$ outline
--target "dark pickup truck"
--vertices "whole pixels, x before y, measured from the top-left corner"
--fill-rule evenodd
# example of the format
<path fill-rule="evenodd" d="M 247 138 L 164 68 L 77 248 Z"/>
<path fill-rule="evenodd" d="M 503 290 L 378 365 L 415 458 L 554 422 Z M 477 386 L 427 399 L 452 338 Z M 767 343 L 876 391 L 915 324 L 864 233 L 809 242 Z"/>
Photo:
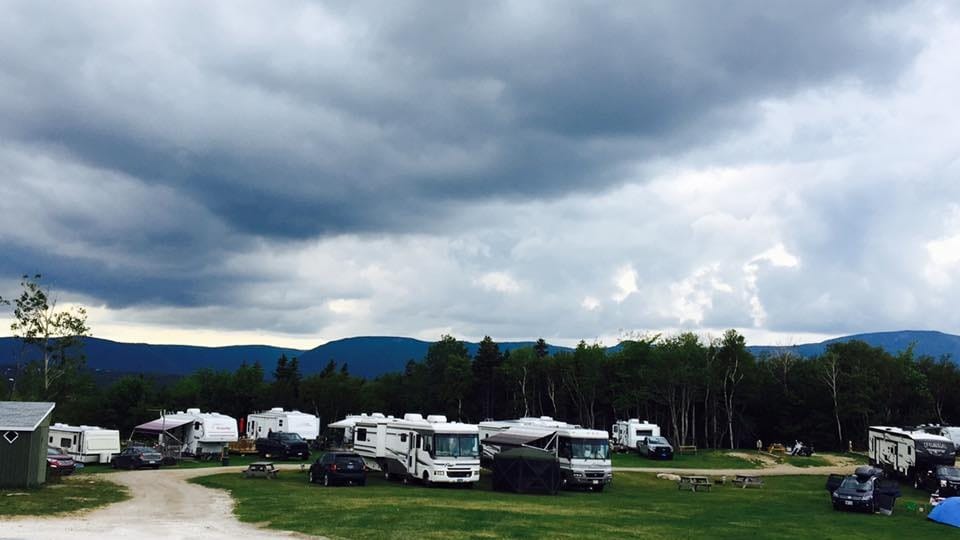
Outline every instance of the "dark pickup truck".
<path fill-rule="evenodd" d="M 257 452 L 261 458 L 272 458 L 287 459 L 296 457 L 306 461 L 310 456 L 310 452 L 308 444 L 299 434 L 293 433 L 271 432 L 264 438 L 258 438 L 255 443 Z"/>

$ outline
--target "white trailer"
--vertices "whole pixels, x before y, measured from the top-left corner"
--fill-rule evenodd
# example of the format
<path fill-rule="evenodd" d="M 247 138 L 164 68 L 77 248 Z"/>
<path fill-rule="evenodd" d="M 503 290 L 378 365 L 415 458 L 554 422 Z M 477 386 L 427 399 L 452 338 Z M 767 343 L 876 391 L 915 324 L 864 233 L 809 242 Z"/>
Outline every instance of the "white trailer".
<path fill-rule="evenodd" d="M 269 410 L 248 415 L 246 425 L 246 437 L 253 439 L 264 437 L 270 432 L 291 433 L 298 433 L 304 440 L 313 441 L 319 436 L 319 418 L 314 415 L 297 411 L 285 411 L 281 408 L 277 407 Z"/>
<path fill-rule="evenodd" d="M 618 450 L 629 450 L 636 451 L 643 441 L 645 437 L 657 437 L 661 436 L 661 428 L 656 424 L 652 424 L 645 420 L 642 422 L 636 418 L 626 420 L 619 420 L 611 427 L 611 438 L 613 447 Z"/>
<path fill-rule="evenodd" d="M 345 418 L 329 424 L 327 427 L 335 430 L 342 430 L 342 436 L 335 443 L 338 447 L 349 448 L 353 448 L 354 432 L 355 426 L 357 422 L 376 419 L 393 419 L 393 416 L 386 416 L 381 413 L 373 413 L 369 416 L 366 412 L 358 415 L 349 414 Z"/>
<path fill-rule="evenodd" d="M 396 477 L 421 479 L 424 483 L 456 483 L 471 484 L 480 480 L 480 450 L 477 425 L 449 422 L 443 415 L 431 415 L 425 419 L 419 414 L 406 414 L 400 419 L 379 415 L 356 419 L 353 428 L 353 450 L 383 471 L 386 478 Z"/>
<path fill-rule="evenodd" d="M 870 464 L 880 467 L 890 474 L 912 479 L 919 472 L 932 469 L 939 465 L 955 465 L 955 446 L 949 438 L 920 431 L 913 431 L 895 427 L 871 426 L 868 430 L 868 449 Z"/>
<path fill-rule="evenodd" d="M 202 457 L 209 457 L 221 454 L 223 450 L 229 443 L 238 441 L 238 429 L 236 419 L 216 412 L 204 413 L 197 408 L 191 408 L 184 411 L 163 414 L 160 418 L 135 427 L 134 432 L 158 434 L 160 446 L 166 450 L 167 456 L 178 457 L 182 455 Z"/>
<path fill-rule="evenodd" d="M 610 457 L 609 433 L 601 430 L 587 429 L 546 417 L 480 422 L 479 427 L 484 458 L 489 461 L 499 452 L 506 449 L 526 446 L 551 451 L 557 455 L 563 478 L 564 485 L 589 487 L 597 491 L 602 491 L 604 487 L 612 481 L 612 463 Z"/>
<path fill-rule="evenodd" d="M 49 444 L 62 449 L 76 461 L 84 463 L 109 463 L 114 455 L 120 453 L 120 434 L 118 430 L 111 430 L 93 426 L 72 426 L 61 423 L 57 423 L 49 428 Z"/>

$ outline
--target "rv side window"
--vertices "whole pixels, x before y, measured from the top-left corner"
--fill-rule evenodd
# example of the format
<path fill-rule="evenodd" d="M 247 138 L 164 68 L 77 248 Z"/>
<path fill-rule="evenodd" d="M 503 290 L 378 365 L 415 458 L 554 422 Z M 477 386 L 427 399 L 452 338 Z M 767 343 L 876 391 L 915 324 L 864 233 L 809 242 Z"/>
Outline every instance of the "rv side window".
<path fill-rule="evenodd" d="M 908 452 L 908 455 L 912 455 L 912 447 L 907 446 L 909 447 L 907 448 Z"/>
<path fill-rule="evenodd" d="M 407 434 L 400 434 L 400 441 L 403 443 L 407 442 Z"/>
<path fill-rule="evenodd" d="M 359 441 L 365 441 L 366 439 L 366 431 L 368 431 L 364 428 L 358 428 L 356 434 L 356 440 Z"/>
<path fill-rule="evenodd" d="M 417 434 L 416 439 L 416 448 L 422 448 L 422 438 L 420 434 Z"/>
<path fill-rule="evenodd" d="M 283 421 L 281 418 L 279 421 L 279 426 L 282 427 L 283 425 Z"/>
<path fill-rule="evenodd" d="M 73 444 L 76 444 L 77 442 L 77 435 L 74 435 L 73 438 Z"/>
<path fill-rule="evenodd" d="M 49 441 L 52 445 L 54 438 L 53 436 L 52 436 L 49 439 Z"/>
<path fill-rule="evenodd" d="M 67 448 L 71 446 L 71 439 L 69 438 L 61 438 L 59 446 L 63 448 Z"/>
<path fill-rule="evenodd" d="M 201 426 L 200 422 L 198 421 L 194 423 L 194 430 L 200 430 Z"/>

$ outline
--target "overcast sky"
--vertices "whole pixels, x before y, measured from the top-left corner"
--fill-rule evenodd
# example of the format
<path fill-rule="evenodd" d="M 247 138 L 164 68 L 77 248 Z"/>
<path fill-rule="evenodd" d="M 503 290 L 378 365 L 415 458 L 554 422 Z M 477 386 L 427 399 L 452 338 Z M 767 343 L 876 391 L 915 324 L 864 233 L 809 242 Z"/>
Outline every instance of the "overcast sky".
<path fill-rule="evenodd" d="M 264 343 L 309 348 L 333 339 L 359 335 L 403 335 L 432 340 L 447 332 L 462 338 L 535 339 L 567 344 L 583 339 L 611 344 L 625 333 L 689 330 L 716 335 L 726 328 L 739 328 L 753 344 L 790 344 L 857 332 L 908 329 L 960 330 L 960 12 L 952 2 L 600 2 L 130 2 L 28 2 L 6 2 L 0 22 L 0 296 L 16 295 L 19 274 L 41 272 L 63 302 L 87 305 L 94 336 L 127 341 L 202 344 Z"/>

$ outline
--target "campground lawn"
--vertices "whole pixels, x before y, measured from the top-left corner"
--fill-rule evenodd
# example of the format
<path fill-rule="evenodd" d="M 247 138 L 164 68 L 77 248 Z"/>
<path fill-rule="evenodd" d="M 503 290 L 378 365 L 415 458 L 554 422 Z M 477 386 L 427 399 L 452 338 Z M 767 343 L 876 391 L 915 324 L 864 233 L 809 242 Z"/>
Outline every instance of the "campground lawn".
<path fill-rule="evenodd" d="M 744 489 L 717 485 L 713 492 L 680 492 L 673 481 L 659 480 L 651 473 L 616 473 L 614 482 L 603 493 L 563 492 L 556 496 L 524 495 L 491 491 L 488 473 L 475 489 L 435 488 L 386 481 L 372 473 L 366 487 L 322 487 L 308 484 L 303 473 L 283 471 L 278 480 L 243 480 L 239 474 L 222 474 L 192 479 L 196 484 L 228 490 L 236 501 L 235 512 L 241 520 L 273 528 L 338 538 L 616 538 L 767 538 L 780 539 L 833 538 L 874 540 L 886 538 L 937 539 L 953 533 L 948 527 L 930 522 L 919 511 L 906 509 L 908 501 L 926 506 L 926 495 L 906 487 L 892 517 L 833 512 L 822 476 L 767 477 L 763 489 Z"/>
<path fill-rule="evenodd" d="M 675 454 L 673 460 L 655 460 L 641 456 L 635 452 L 625 453 L 613 453 L 611 459 L 614 467 L 663 468 L 690 469 L 757 469 L 762 467 L 759 457 L 754 461 L 731 455 L 722 450 L 701 450 L 696 454 Z"/>
<path fill-rule="evenodd" d="M 299 460 L 293 459 L 285 461 L 283 460 L 264 460 L 255 455 L 230 455 L 229 466 L 245 466 L 257 461 L 271 461 L 277 464 L 297 464 L 304 463 L 309 464 L 322 454 L 318 452 L 314 452 L 309 460 Z M 199 461 L 191 459 L 185 459 L 176 465 L 162 466 L 160 470 L 179 469 L 210 468 L 222 467 L 221 461 Z M 89 464 L 79 471 L 79 475 L 111 473 L 119 469 L 114 469 L 108 464 Z"/>
<path fill-rule="evenodd" d="M 18 490 L 14 489 L 0 489 L 0 516 L 47 516 L 95 508 L 128 499 L 129 495 L 126 488 L 108 480 L 71 476 L 58 481 L 49 483 L 39 488 Z"/>

